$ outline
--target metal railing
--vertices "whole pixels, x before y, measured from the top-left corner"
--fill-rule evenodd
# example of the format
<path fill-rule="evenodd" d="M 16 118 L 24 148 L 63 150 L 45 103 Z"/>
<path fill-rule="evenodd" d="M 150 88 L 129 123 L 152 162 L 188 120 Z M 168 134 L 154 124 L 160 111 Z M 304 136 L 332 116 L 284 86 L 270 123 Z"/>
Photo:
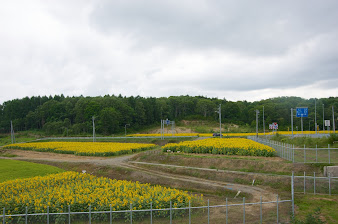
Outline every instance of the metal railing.
<path fill-rule="evenodd" d="M 297 163 L 338 163 L 338 148 L 331 148 L 328 143 L 328 148 L 316 148 L 306 148 L 306 145 L 302 148 L 295 148 L 294 145 L 262 138 L 257 137 L 253 136 L 248 137 L 248 138 L 255 141 L 269 146 L 275 149 L 278 156 L 289 161 Z"/>

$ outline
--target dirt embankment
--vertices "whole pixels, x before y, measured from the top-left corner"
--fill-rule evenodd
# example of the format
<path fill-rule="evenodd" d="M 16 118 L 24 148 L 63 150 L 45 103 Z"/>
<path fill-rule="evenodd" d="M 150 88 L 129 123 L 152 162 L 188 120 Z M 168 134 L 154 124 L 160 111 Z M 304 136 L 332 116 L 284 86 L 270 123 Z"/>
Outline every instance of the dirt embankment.
<path fill-rule="evenodd" d="M 304 171 L 311 173 L 315 172 L 321 175 L 322 171 L 319 167 L 306 165 L 299 163 L 287 163 L 282 159 L 278 157 L 269 157 L 265 158 L 259 157 L 234 156 L 214 155 L 192 155 L 160 153 L 156 154 L 150 154 L 146 156 L 142 153 L 135 157 L 136 161 L 148 162 L 152 163 L 169 164 L 183 166 L 187 166 L 196 167 L 217 169 L 222 170 L 228 170 L 249 172 L 266 173 L 273 173 L 283 175 L 291 175 L 292 171 L 299 174 L 303 174 Z"/>

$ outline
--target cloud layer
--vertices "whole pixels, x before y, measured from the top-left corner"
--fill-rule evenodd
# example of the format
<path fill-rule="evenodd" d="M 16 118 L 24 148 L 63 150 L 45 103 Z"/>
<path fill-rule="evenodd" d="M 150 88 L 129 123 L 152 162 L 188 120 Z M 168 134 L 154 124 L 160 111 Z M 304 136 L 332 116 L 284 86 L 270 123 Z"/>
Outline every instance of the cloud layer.
<path fill-rule="evenodd" d="M 216 1 L 107 1 L 42 1 L 35 0 L 27 2 L 21 1 L 10 1 L 3 3 L 0 9 L 0 67 L 1 81 L 0 103 L 7 100 L 28 96 L 61 94 L 68 95 L 88 95 L 92 96 L 111 94 L 152 96 L 191 95 L 199 95 L 223 98 L 230 100 L 258 100 L 278 96 L 325 97 L 338 95 L 338 28 L 338 2 L 333 0 L 324 2 L 312 1 Z"/>

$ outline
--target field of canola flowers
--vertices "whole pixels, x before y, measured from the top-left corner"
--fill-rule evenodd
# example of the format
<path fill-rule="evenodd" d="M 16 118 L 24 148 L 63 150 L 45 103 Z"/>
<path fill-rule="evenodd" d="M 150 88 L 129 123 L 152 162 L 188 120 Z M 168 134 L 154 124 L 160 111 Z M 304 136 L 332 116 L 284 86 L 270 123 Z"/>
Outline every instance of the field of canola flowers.
<path fill-rule="evenodd" d="M 174 136 L 177 137 L 181 136 L 182 137 L 187 136 L 198 137 L 212 137 L 214 133 L 175 133 Z M 224 136 L 233 137 L 254 136 L 256 135 L 256 133 L 229 133 L 225 132 L 221 134 Z M 258 133 L 259 136 L 269 135 L 273 135 L 277 133 L 283 135 L 290 135 L 293 133 L 290 131 L 277 131 L 279 132 L 274 132 Z M 131 134 L 126 136 L 130 137 L 159 137 L 162 135 L 160 134 Z M 316 134 L 316 132 L 314 131 L 303 131 L 303 133 L 300 131 L 294 131 L 293 134 L 302 134 L 307 135 Z M 333 133 L 333 131 L 318 131 L 318 134 L 324 134 Z M 168 133 L 163 136 L 169 137 L 173 135 Z"/>
<path fill-rule="evenodd" d="M 256 156 L 264 156 L 269 157 L 275 155 L 275 150 L 270 147 L 256 142 L 248 139 L 240 138 L 210 138 L 201 140 L 193 141 L 188 141 L 177 143 L 170 143 L 162 147 L 163 152 L 169 150 L 174 152 L 178 151 L 188 153 L 207 153 L 216 154 L 233 155 Z"/>
<path fill-rule="evenodd" d="M 68 154 L 72 154 L 84 156 L 112 156 L 124 154 L 128 154 L 141 151 L 147 150 L 152 148 L 156 146 L 155 144 L 128 143 L 99 142 L 37 142 L 35 143 L 25 143 L 11 144 L 6 146 L 5 148 L 10 149 L 16 149 L 31 150 L 45 152 L 51 152 Z"/>
<path fill-rule="evenodd" d="M 89 205 L 92 211 L 109 211 L 111 206 L 113 211 L 126 210 L 130 210 L 131 203 L 133 210 L 150 209 L 150 202 L 153 208 L 168 208 L 172 200 L 172 206 L 176 208 L 181 207 L 187 207 L 190 200 L 193 205 L 198 205 L 202 204 L 203 196 L 191 195 L 184 191 L 158 186 L 150 186 L 150 184 L 141 184 L 138 182 L 111 179 L 102 177 L 98 177 L 88 174 L 82 174 L 72 171 L 47 176 L 13 180 L 0 183 L 0 208 L 6 208 L 6 214 L 25 214 L 25 209 L 27 205 L 29 213 L 45 213 L 49 206 L 49 212 L 64 213 L 68 211 L 69 204 L 72 212 L 88 211 Z M 137 217 L 142 218 L 142 213 L 134 213 Z M 96 219 L 104 219 L 106 215 L 101 215 Z M 166 214 L 157 213 L 159 217 Z M 123 213 L 120 213 L 122 218 Z"/>

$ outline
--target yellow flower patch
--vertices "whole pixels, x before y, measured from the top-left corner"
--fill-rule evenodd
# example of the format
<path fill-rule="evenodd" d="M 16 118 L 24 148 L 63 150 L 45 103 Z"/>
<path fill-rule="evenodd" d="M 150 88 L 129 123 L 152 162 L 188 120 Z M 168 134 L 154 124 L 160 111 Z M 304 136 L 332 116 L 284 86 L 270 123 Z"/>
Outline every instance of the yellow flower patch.
<path fill-rule="evenodd" d="M 162 147 L 162 151 L 169 151 L 175 152 L 179 151 L 189 153 L 210 153 L 214 154 L 235 155 L 263 156 L 274 156 L 275 150 L 270 147 L 256 142 L 248 139 L 240 138 L 210 138 L 201 140 L 193 141 L 188 141 L 177 143 L 170 143 Z"/>
<path fill-rule="evenodd" d="M 5 147 L 6 148 L 18 149 L 39 151 L 46 152 L 51 152 L 68 154 L 72 154 L 86 156 L 112 156 L 137 152 L 147 150 L 157 146 L 153 144 L 129 143 L 95 142 L 37 142 L 35 143 L 26 143 L 12 144 Z"/>

